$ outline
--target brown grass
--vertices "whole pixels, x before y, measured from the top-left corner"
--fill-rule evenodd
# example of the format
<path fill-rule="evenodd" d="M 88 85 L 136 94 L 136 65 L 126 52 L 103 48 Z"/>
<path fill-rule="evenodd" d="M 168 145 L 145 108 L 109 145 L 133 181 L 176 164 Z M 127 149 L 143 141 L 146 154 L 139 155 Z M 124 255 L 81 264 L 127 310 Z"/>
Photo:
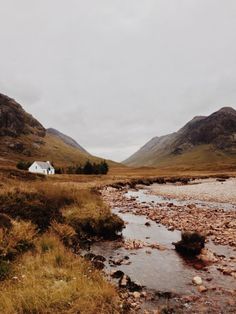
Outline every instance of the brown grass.
<path fill-rule="evenodd" d="M 4 228 L 0 228 L 0 258 L 4 258 L 13 257 L 19 253 L 23 251 L 32 245 L 35 237 L 37 235 L 37 231 L 36 226 L 34 226 L 31 222 L 17 221 L 12 220 L 12 227 L 9 229 Z"/>
<path fill-rule="evenodd" d="M 118 301 L 115 289 L 110 284 L 105 281 L 100 273 L 93 269 L 91 265 L 80 258 L 67 251 L 58 238 L 50 234 L 46 234 L 36 242 L 36 251 L 27 253 L 14 265 L 13 274 L 14 278 L 6 280 L 0 284 L 0 291 L 1 295 L 0 302 L 0 312 L 4 314 L 11 313 L 84 313 L 110 313 L 118 313 L 117 308 Z"/>

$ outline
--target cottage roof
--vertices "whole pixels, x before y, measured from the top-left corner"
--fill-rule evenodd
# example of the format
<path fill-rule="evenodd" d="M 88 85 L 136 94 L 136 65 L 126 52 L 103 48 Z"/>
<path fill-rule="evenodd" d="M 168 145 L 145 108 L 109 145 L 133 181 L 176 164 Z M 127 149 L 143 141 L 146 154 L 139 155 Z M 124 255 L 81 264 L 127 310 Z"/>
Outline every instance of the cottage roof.
<path fill-rule="evenodd" d="M 51 162 L 47 162 L 37 161 L 34 163 L 37 163 L 38 167 L 39 165 L 41 169 L 48 170 L 54 167 L 49 163 Z"/>

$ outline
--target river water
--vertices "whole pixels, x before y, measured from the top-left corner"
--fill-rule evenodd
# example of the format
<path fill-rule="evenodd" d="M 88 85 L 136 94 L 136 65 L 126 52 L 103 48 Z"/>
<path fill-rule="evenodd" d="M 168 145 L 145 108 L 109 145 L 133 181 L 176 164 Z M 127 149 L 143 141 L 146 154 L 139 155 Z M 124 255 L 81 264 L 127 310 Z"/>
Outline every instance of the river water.
<path fill-rule="evenodd" d="M 114 208 L 113 212 L 120 216 L 126 222 L 126 227 L 123 231 L 123 239 L 139 240 L 150 243 L 159 243 L 167 248 L 163 251 L 154 249 L 150 251 L 146 248 L 128 251 L 119 245 L 119 242 L 107 241 L 97 243 L 92 246 L 91 250 L 94 254 L 103 255 L 107 260 L 106 265 L 107 271 L 114 270 L 108 260 L 120 258 L 129 257 L 130 264 L 117 266 L 115 270 L 121 270 L 133 280 L 138 282 L 148 289 L 165 292 L 170 292 L 180 294 L 196 294 L 196 288 L 192 283 L 193 277 L 200 276 L 205 282 L 210 281 L 211 285 L 218 286 L 227 289 L 236 289 L 236 280 L 232 277 L 222 275 L 214 265 L 204 268 L 193 260 L 186 260 L 176 252 L 172 243 L 180 240 L 182 234 L 178 231 L 170 231 L 164 226 L 147 220 L 145 216 L 138 216 L 131 213 L 123 213 L 119 211 L 123 208 Z M 126 194 L 127 198 L 134 197 L 141 203 L 153 203 L 167 202 L 167 200 L 161 197 L 147 194 L 146 191 L 142 189 L 138 191 L 130 191 Z M 210 242 L 206 246 L 218 254 L 224 254 L 226 257 L 235 256 L 235 252 L 232 247 L 224 246 L 217 246 Z M 168 202 L 177 203 L 180 205 L 180 201 L 173 200 L 168 199 Z M 149 228 L 144 224 L 148 222 L 150 223 Z"/>

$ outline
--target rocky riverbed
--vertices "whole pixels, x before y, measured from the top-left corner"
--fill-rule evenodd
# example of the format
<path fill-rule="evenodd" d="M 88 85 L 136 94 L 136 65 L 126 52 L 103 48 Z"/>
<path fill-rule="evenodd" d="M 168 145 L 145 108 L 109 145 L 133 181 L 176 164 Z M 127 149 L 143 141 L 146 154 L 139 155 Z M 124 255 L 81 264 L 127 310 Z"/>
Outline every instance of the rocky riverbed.
<path fill-rule="evenodd" d="M 156 185 L 133 190 L 128 188 L 118 189 L 109 187 L 102 190 L 103 198 L 126 223 L 126 227 L 123 233 L 123 238 L 116 241 L 95 243 L 91 248 L 91 252 L 97 256 L 102 255 L 105 259 L 106 273 L 110 274 L 113 279 L 117 281 L 121 289 L 121 294 L 135 313 L 191 313 L 236 313 L 236 213 L 233 202 L 229 202 L 226 209 L 220 205 L 216 206 L 218 200 L 211 197 L 210 202 L 216 205 L 207 207 L 205 196 L 202 200 L 199 194 L 197 199 L 180 197 L 171 199 L 169 194 L 160 195 L 157 191 Z M 184 258 L 175 251 L 172 243 L 180 240 L 182 230 L 202 232 L 206 236 L 207 242 L 206 247 L 197 258 Z M 201 188 L 201 182 L 193 185 L 195 189 Z M 171 186 L 172 191 L 180 185 L 176 184 Z M 216 185 L 223 183 L 215 180 Z"/>

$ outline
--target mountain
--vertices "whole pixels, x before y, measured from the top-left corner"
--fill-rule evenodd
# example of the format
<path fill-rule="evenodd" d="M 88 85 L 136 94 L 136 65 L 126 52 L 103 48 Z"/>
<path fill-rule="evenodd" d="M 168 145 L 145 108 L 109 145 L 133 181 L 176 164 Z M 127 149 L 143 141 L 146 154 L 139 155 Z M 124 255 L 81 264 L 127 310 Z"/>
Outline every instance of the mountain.
<path fill-rule="evenodd" d="M 43 126 L 35 119 L 30 114 L 26 113 L 20 105 L 12 99 L 0 93 L 0 136 L 18 137 L 22 135 L 27 135 L 32 134 L 36 135 L 40 137 L 44 137 L 46 132 Z"/>
<path fill-rule="evenodd" d="M 40 160 L 49 160 L 54 162 L 58 166 L 66 166 L 74 164 L 84 163 L 88 160 L 95 162 L 101 161 L 101 159 L 91 155 L 74 140 L 70 137 L 54 129 L 45 129 L 42 124 L 24 110 L 21 105 L 14 100 L 0 93 L 0 163 L 15 165 L 17 161 L 21 160 L 32 161 L 37 159 Z"/>
<path fill-rule="evenodd" d="M 50 134 L 55 136 L 62 140 L 65 144 L 70 146 L 74 148 L 76 148 L 83 152 L 87 154 L 89 154 L 82 146 L 77 143 L 74 139 L 69 136 L 68 136 L 53 128 L 49 128 L 48 130 L 47 128 L 47 134 Z"/>
<path fill-rule="evenodd" d="M 153 138 L 138 151 L 122 163 L 131 166 L 173 167 L 199 169 L 228 168 L 236 168 L 236 111 L 230 107 L 225 107 L 209 116 L 198 116 L 194 118 L 178 131 L 168 135 Z"/>

